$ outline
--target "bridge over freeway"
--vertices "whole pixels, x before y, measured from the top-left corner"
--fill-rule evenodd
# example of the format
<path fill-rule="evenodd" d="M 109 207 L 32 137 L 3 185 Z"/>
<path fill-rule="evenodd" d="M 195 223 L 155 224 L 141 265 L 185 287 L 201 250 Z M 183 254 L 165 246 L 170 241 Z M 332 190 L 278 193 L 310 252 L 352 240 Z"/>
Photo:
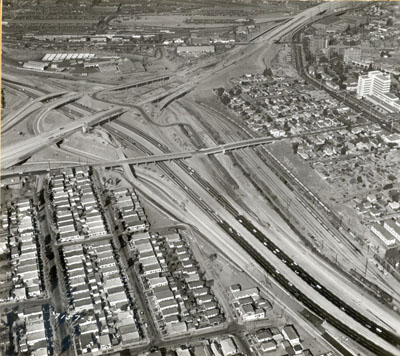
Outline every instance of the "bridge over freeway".
<path fill-rule="evenodd" d="M 59 99 L 52 102 L 44 107 L 36 118 L 36 132 L 39 133 L 41 132 L 40 125 L 41 120 L 46 117 L 49 112 L 62 106 L 77 100 L 83 95 L 79 93 L 71 93 L 69 94 L 64 96 Z"/>
<path fill-rule="evenodd" d="M 249 139 L 220 145 L 213 147 L 198 150 L 194 150 L 179 152 L 166 153 L 125 159 L 112 161 L 98 162 L 91 164 L 91 166 L 96 167 L 102 166 L 103 167 L 111 167 L 120 166 L 126 164 L 132 165 L 149 164 L 161 162 L 192 158 L 192 157 L 204 155 L 212 155 L 221 153 L 225 154 L 225 152 L 271 143 L 277 139 L 269 137 L 261 137 L 254 139 Z"/>
<path fill-rule="evenodd" d="M 63 91 L 59 91 L 61 92 L 52 93 L 41 96 L 29 101 L 29 102 L 24 105 L 14 113 L 5 117 L 2 121 L 2 134 L 4 133 L 13 127 L 26 117 L 26 116 L 40 107 L 35 105 L 35 104 L 58 97 L 63 96 L 69 92 Z"/>
<path fill-rule="evenodd" d="M 275 142 L 276 138 L 266 137 L 260 137 L 262 138 L 251 139 L 229 143 L 213 147 L 197 150 L 193 150 L 181 152 L 168 153 L 130 158 L 120 160 L 89 163 L 63 165 L 63 168 L 72 168 L 84 166 L 100 167 L 104 167 L 108 168 L 120 166 L 127 164 L 131 165 L 150 164 L 161 162 L 185 159 L 203 155 L 204 156 L 217 154 L 226 152 Z M 26 176 L 40 174 L 46 174 L 51 170 L 50 168 L 42 169 L 38 169 L 37 167 L 29 168 L 23 166 L 18 170 L 14 167 L 12 171 L 3 170 L 1 176 L 3 179 L 22 176 Z"/>
<path fill-rule="evenodd" d="M 5 168 L 9 168 L 28 159 L 35 153 L 50 145 L 61 141 L 68 136 L 85 125 L 90 126 L 98 125 L 121 115 L 126 112 L 126 109 L 118 108 L 112 108 L 106 111 L 102 111 L 75 121 L 63 126 L 16 143 L 2 148 L 1 166 Z"/>
<path fill-rule="evenodd" d="M 103 93 L 113 91 L 117 91 L 127 89 L 134 87 L 137 87 L 157 82 L 166 81 L 170 79 L 170 74 L 167 74 L 167 75 L 152 77 L 130 83 L 118 85 L 107 89 L 101 90 L 95 93 L 95 95 L 99 93 Z"/>

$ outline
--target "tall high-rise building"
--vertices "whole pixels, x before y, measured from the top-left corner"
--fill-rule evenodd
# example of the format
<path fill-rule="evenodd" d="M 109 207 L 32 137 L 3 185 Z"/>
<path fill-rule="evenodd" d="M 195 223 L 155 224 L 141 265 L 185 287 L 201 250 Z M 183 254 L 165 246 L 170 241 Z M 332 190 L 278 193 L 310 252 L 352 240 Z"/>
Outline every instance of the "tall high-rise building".
<path fill-rule="evenodd" d="M 372 71 L 365 75 L 361 75 L 358 80 L 357 95 L 359 97 L 363 97 L 366 95 L 374 95 L 378 97 L 382 95 L 390 92 L 391 79 L 390 76 L 379 71 Z"/>
<path fill-rule="evenodd" d="M 386 112 L 392 113 L 396 113 L 400 112 L 400 100 L 394 95 L 390 93 L 390 88 L 391 82 L 390 75 L 381 73 L 380 71 L 372 71 L 365 75 L 361 75 L 358 80 L 357 95 L 360 98 L 364 98 L 382 109 Z"/>
<path fill-rule="evenodd" d="M 358 79 L 357 94 L 358 97 L 363 97 L 366 95 L 367 95 L 371 94 L 372 90 L 372 78 L 367 75 L 360 75 Z"/>
<path fill-rule="evenodd" d="M 360 61 L 361 59 L 362 50 L 360 48 L 356 48 L 352 47 L 350 48 L 346 48 L 344 51 L 344 55 L 343 59 L 345 63 L 349 63 L 353 61 Z"/>

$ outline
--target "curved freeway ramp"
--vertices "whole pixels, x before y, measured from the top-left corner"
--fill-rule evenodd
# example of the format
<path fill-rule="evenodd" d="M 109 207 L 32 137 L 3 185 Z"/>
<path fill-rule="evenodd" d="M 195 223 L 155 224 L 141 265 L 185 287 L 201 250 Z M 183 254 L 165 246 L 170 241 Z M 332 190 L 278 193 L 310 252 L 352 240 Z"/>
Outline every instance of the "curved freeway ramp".
<path fill-rule="evenodd" d="M 14 113 L 5 117 L 2 121 L 2 134 L 10 129 L 20 122 L 29 115 L 29 114 L 38 109 L 38 106 L 35 104 L 57 97 L 67 94 L 69 92 L 64 91 L 58 92 L 45 95 L 31 100 Z"/>
<path fill-rule="evenodd" d="M 6 169 L 18 164 L 28 159 L 35 153 L 49 146 L 62 140 L 85 125 L 89 126 L 99 125 L 105 121 L 110 120 L 123 114 L 127 110 L 119 108 L 113 108 L 108 110 L 95 113 L 95 114 L 85 117 L 79 121 L 75 121 L 63 126 L 27 139 L 8 146 L 2 149 L 1 164 L 2 169 Z"/>
<path fill-rule="evenodd" d="M 67 95 L 66 95 L 59 99 L 48 104 L 40 110 L 39 114 L 35 117 L 34 124 L 35 127 L 33 128 L 35 133 L 40 134 L 41 132 L 40 123 L 47 115 L 50 111 L 77 100 L 82 97 L 82 94 L 75 93 L 71 93 Z"/>

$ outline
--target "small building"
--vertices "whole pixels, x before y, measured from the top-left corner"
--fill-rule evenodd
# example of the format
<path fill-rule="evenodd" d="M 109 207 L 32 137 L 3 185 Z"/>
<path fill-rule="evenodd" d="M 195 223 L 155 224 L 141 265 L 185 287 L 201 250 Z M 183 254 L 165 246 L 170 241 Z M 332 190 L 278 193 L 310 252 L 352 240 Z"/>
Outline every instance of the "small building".
<path fill-rule="evenodd" d="M 204 46 L 178 46 L 177 49 L 177 54 L 200 54 L 211 53 L 215 53 L 215 46 L 211 45 L 206 45 Z"/>
<path fill-rule="evenodd" d="M 392 246 L 396 243 L 396 238 L 386 229 L 380 224 L 378 223 L 374 223 L 376 224 L 371 225 L 370 230 L 388 247 Z"/>
<path fill-rule="evenodd" d="M 220 341 L 220 345 L 222 350 L 223 355 L 226 356 L 232 355 L 236 354 L 237 350 L 237 348 L 232 338 L 229 337 Z"/>
<path fill-rule="evenodd" d="M 44 62 L 28 61 L 29 62 L 24 62 L 23 67 L 23 68 L 31 70 L 40 71 L 44 71 L 47 67 L 48 69 L 49 64 L 48 62 Z"/>
<path fill-rule="evenodd" d="M 400 226 L 395 222 L 392 220 L 386 220 L 383 225 L 386 230 L 389 231 L 400 243 Z"/>
<path fill-rule="evenodd" d="M 263 342 L 261 345 L 261 350 L 264 352 L 268 352 L 276 350 L 277 346 L 277 344 L 275 340 L 270 340 L 266 342 Z"/>
<path fill-rule="evenodd" d="M 282 333 L 285 339 L 289 341 L 291 345 L 299 344 L 300 343 L 300 339 L 298 334 L 296 330 L 293 325 L 287 325 L 282 329 Z"/>

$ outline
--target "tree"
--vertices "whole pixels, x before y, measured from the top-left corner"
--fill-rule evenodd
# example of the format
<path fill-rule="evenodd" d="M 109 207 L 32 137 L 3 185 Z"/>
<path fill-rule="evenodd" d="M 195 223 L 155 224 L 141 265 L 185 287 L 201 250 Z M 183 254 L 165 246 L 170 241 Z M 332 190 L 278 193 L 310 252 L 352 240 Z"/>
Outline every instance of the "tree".
<path fill-rule="evenodd" d="M 329 61 L 327 57 L 326 56 L 322 56 L 320 59 L 320 63 L 328 63 Z"/>
<path fill-rule="evenodd" d="M 271 69 L 267 67 L 266 67 L 264 71 L 263 70 L 263 75 L 266 76 L 273 76 L 273 73 Z"/>
<path fill-rule="evenodd" d="M 227 96 L 225 95 L 221 97 L 221 101 L 224 105 L 228 105 L 231 101 L 231 99 Z"/>
<path fill-rule="evenodd" d="M 298 142 L 294 142 L 292 145 L 293 153 L 296 154 L 297 154 L 298 150 L 299 144 Z"/>
<path fill-rule="evenodd" d="M 400 192 L 396 191 L 398 192 L 395 192 L 392 196 L 391 194 L 391 199 L 396 202 L 400 202 Z"/>
<path fill-rule="evenodd" d="M 220 87 L 220 88 L 215 89 L 217 95 L 220 97 L 224 94 L 225 91 L 224 88 Z"/>

